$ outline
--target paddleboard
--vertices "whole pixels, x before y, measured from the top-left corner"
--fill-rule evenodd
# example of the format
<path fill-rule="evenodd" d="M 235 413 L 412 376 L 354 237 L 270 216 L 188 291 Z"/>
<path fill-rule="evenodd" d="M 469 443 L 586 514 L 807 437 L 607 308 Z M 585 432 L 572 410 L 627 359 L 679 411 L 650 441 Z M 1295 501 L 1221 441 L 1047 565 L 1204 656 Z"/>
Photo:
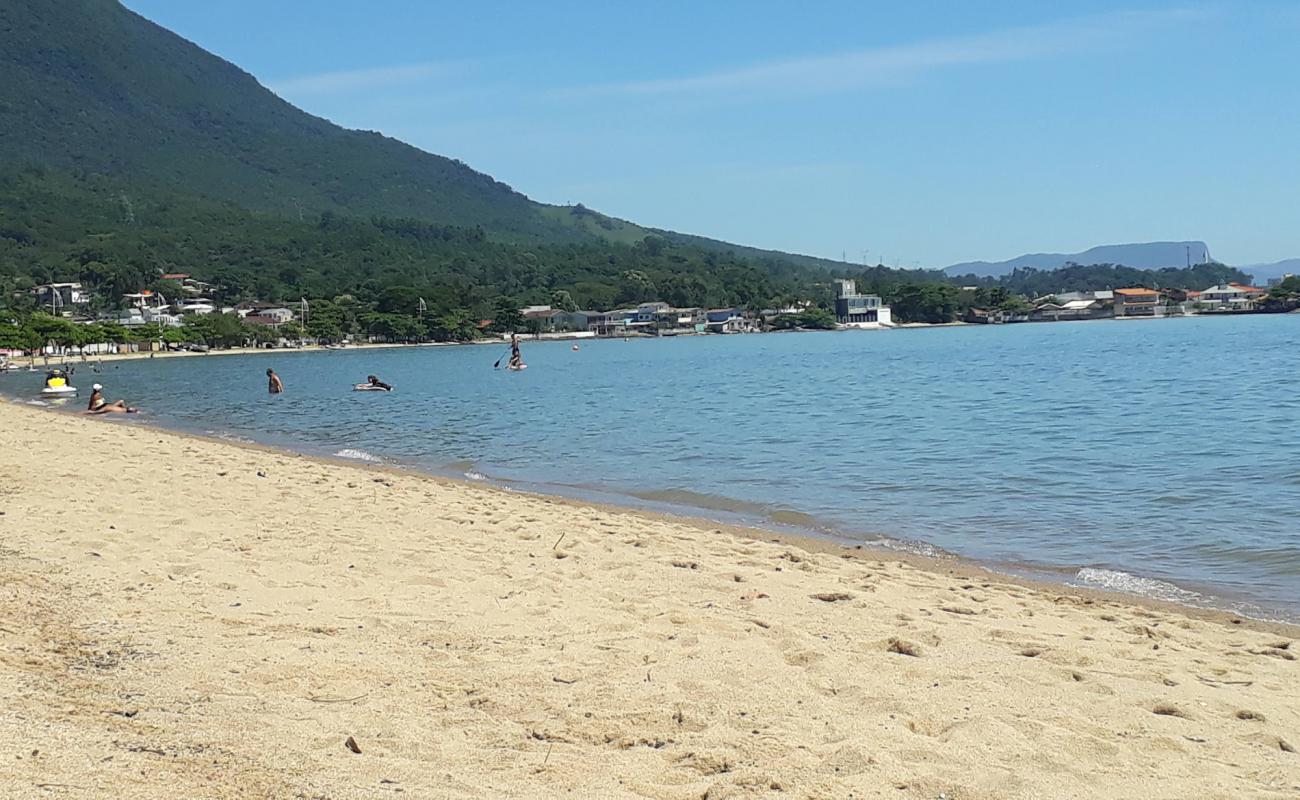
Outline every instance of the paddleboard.
<path fill-rule="evenodd" d="M 354 386 L 354 391 L 379 391 L 383 392 L 392 390 L 386 388 L 375 386 L 368 384 L 358 384 Z"/>

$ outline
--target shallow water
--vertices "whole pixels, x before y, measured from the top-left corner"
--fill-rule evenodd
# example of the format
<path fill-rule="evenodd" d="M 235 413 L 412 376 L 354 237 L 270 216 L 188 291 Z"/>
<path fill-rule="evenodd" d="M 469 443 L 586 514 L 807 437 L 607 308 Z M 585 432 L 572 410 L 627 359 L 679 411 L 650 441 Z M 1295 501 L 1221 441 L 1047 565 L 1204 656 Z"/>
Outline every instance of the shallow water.
<path fill-rule="evenodd" d="M 798 529 L 922 550 L 928 547 L 1079 583 L 1293 619 L 1300 617 L 1300 398 L 1300 314 L 1243 317 L 1044 324 L 872 332 L 622 340 L 524 345 L 529 370 L 517 374 L 491 368 L 504 348 L 482 346 L 295 353 L 122 362 L 97 377 L 80 368 L 75 383 L 104 382 L 109 398 L 126 397 L 156 423 L 366 461 L 375 460 L 572 495 Z M 39 386 L 39 374 L 0 377 L 0 391 L 30 397 Z M 349 391 L 370 372 L 397 386 L 392 394 Z M 264 370 L 274 365 L 288 388 L 282 396 L 266 395 Z"/>

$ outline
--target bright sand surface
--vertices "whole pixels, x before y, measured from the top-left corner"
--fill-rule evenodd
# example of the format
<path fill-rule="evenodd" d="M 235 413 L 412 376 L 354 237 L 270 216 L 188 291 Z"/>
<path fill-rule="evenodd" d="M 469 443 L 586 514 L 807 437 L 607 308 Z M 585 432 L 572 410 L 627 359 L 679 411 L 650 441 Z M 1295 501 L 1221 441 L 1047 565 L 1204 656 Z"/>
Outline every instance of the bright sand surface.
<path fill-rule="evenodd" d="M 551 499 L 177 435 L 137 425 L 3 404 L 0 414 L 0 797 L 153 798 L 938 798 L 1294 798 L 1300 795 L 1300 647 L 1294 629 L 1020 583 L 954 562 L 902 562 L 895 556 Z"/>

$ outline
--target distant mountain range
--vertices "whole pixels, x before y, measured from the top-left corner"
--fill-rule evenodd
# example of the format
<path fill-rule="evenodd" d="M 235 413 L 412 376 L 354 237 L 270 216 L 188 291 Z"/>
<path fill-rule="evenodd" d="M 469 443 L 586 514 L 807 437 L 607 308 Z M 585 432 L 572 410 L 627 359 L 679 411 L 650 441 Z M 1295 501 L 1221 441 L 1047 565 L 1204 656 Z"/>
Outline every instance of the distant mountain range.
<path fill-rule="evenodd" d="M 1252 275 L 1256 283 L 1263 284 L 1269 279 L 1280 278 L 1285 274 L 1300 275 L 1300 258 L 1294 258 L 1271 263 L 1246 265 L 1239 268 Z"/>
<path fill-rule="evenodd" d="M 1210 250 L 1204 241 L 1179 241 L 1175 242 L 1155 242 L 1097 246 L 1078 253 L 1044 253 L 1028 254 L 1000 262 L 975 261 L 955 264 L 942 269 L 949 276 L 974 275 L 978 277 L 1001 277 L 1019 268 L 1034 268 L 1042 270 L 1055 270 L 1072 263 L 1081 265 L 1112 264 L 1141 269 L 1181 268 L 1187 266 L 1189 257 L 1193 265 L 1210 260 Z M 1262 264 L 1238 265 L 1238 269 L 1253 276 L 1254 281 L 1262 285 L 1265 281 L 1288 274 L 1300 274 L 1300 258 Z"/>
<path fill-rule="evenodd" d="M 1187 266 L 1188 258 L 1194 264 L 1210 260 L 1208 245 L 1201 241 L 1181 241 L 1177 242 L 1155 242 L 1097 246 L 1079 253 L 1044 253 L 1028 254 L 1000 262 L 977 261 L 955 264 L 942 269 L 946 274 L 953 276 L 973 274 L 979 277 L 999 277 L 1020 268 L 1034 268 L 1044 270 L 1057 269 L 1071 263 L 1083 265 L 1114 264 L 1140 269 L 1178 268 Z"/>

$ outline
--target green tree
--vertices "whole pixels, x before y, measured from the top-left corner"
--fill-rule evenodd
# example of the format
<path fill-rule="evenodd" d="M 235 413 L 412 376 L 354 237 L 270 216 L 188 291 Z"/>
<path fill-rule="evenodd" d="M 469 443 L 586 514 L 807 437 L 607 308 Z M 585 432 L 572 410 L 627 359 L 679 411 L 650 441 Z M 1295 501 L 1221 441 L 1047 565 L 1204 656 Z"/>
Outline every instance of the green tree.
<path fill-rule="evenodd" d="M 304 330 L 307 336 L 322 342 L 331 343 L 339 341 L 343 338 L 347 321 L 346 316 L 336 303 L 327 300 L 321 299 L 308 302 L 308 317 Z"/>
<path fill-rule="evenodd" d="M 501 296 L 494 300 L 492 330 L 499 332 L 516 332 L 524 329 L 524 318 L 515 301 L 508 297 Z"/>
<path fill-rule="evenodd" d="M 472 314 L 467 309 L 454 309 L 437 316 L 429 327 L 430 336 L 437 341 L 470 341 L 478 337 L 479 332 Z"/>
<path fill-rule="evenodd" d="M 230 347 L 243 345 L 250 336 L 248 329 L 237 315 L 213 313 L 212 314 L 187 316 L 182 329 L 186 341 L 201 343 L 214 347 Z"/>
<path fill-rule="evenodd" d="M 577 304 L 575 303 L 571 294 L 568 290 L 555 290 L 551 296 L 551 303 L 552 307 L 563 311 L 570 312 L 578 310 Z"/>

